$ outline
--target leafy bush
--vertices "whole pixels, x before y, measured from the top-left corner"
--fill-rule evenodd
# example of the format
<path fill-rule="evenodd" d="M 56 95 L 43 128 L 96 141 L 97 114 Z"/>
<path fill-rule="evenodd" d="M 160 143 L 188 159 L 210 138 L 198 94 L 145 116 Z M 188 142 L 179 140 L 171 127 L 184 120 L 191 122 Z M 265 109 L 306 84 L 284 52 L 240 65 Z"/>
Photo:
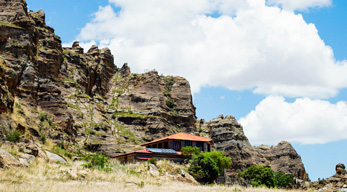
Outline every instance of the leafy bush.
<path fill-rule="evenodd" d="M 210 152 L 206 152 L 206 155 L 210 157 L 217 165 L 219 169 L 219 172 L 222 172 L 224 168 L 225 169 L 231 167 L 232 162 L 230 157 L 228 157 L 224 155 L 226 153 L 223 151 L 212 151 Z"/>
<path fill-rule="evenodd" d="M 166 100 L 166 105 L 171 109 L 173 109 L 175 106 L 175 102 L 172 98 L 168 98 L 167 102 Z"/>
<path fill-rule="evenodd" d="M 211 183 L 216 179 L 218 178 L 219 173 L 219 169 L 215 161 L 207 155 L 205 153 L 201 153 L 200 155 L 194 156 L 194 158 L 192 162 L 190 167 L 188 168 L 189 172 L 197 181 L 205 183 Z"/>
<path fill-rule="evenodd" d="M 201 153 L 199 152 L 201 152 L 199 148 L 195 146 L 196 147 L 187 146 L 185 148 L 184 146 L 181 150 L 182 154 L 186 156 L 187 157 L 192 158 L 193 155 L 197 155 Z"/>
<path fill-rule="evenodd" d="M 39 118 L 42 123 L 43 121 L 47 120 L 48 114 L 43 112 L 41 112 L 43 113 L 39 112 Z"/>
<path fill-rule="evenodd" d="M 274 172 L 270 167 L 258 165 L 252 165 L 246 169 L 243 173 L 243 177 L 246 179 L 250 179 L 253 186 L 265 186 L 271 188 L 277 186 L 275 187 L 282 188 L 286 188 L 295 183 L 292 175 L 284 173 L 285 172 Z"/>
<path fill-rule="evenodd" d="M 275 185 L 274 173 L 272 169 L 270 167 L 258 165 L 252 165 L 246 169 L 243 173 L 243 178 L 252 180 L 251 181 L 251 184 L 254 186 L 264 186 L 264 185 L 270 188 L 273 188 Z"/>
<path fill-rule="evenodd" d="M 294 184 L 295 182 L 295 181 L 292 175 L 284 173 L 285 172 L 276 172 L 274 173 L 275 183 L 276 187 L 281 188 L 286 188 Z"/>
<path fill-rule="evenodd" d="M 88 163 L 82 165 L 86 168 L 97 168 L 103 170 L 107 170 L 107 166 L 109 162 L 109 160 L 107 156 L 100 154 L 96 153 L 98 154 L 92 155 L 94 156 L 86 155 L 84 158 L 84 160 L 89 161 Z"/>
<path fill-rule="evenodd" d="M 163 93 L 166 98 L 167 98 L 166 105 L 167 105 L 169 109 L 174 109 L 175 105 L 175 103 L 174 99 L 173 99 L 171 94 L 172 88 L 175 83 L 175 79 L 172 77 L 164 77 L 164 79 L 165 83 L 166 83 L 164 92 Z"/>
<path fill-rule="evenodd" d="M 147 160 L 148 165 L 149 164 L 153 164 L 156 165 L 158 160 L 156 160 L 158 159 L 154 157 L 152 158 Z"/>
<path fill-rule="evenodd" d="M 11 142 L 18 142 L 20 139 L 21 134 L 19 130 L 15 129 L 10 130 L 12 131 L 6 131 L 5 134 L 7 140 Z"/>
<path fill-rule="evenodd" d="M 40 140 L 44 145 L 46 142 L 46 135 L 42 133 L 40 135 Z"/>
<path fill-rule="evenodd" d="M 191 166 L 188 168 L 189 172 L 197 181 L 205 183 L 211 183 L 216 179 L 217 179 L 219 175 L 223 170 L 224 169 L 229 168 L 231 165 L 231 158 L 229 157 L 224 156 L 224 151 L 211 151 L 213 152 L 208 152 L 200 153 L 196 155 L 193 155 L 193 158 L 191 162 Z"/>

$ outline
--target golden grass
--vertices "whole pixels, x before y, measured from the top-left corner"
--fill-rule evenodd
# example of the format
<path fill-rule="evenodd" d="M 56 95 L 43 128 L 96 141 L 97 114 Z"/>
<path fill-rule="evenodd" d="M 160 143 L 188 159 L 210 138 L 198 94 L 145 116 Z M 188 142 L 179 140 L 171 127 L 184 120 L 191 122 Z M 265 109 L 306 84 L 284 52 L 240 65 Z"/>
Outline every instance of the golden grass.
<path fill-rule="evenodd" d="M 164 176 L 157 177 L 153 177 L 148 174 L 145 163 L 141 163 L 122 165 L 115 163 L 111 172 L 107 172 L 96 169 L 85 169 L 80 165 L 84 162 L 70 162 L 66 165 L 54 164 L 47 163 L 39 160 L 28 168 L 14 168 L 0 171 L 0 191 L 13 191 L 38 192 L 36 191 L 53 192 L 59 191 L 68 192 L 73 192 L 78 191 L 89 192 L 101 191 L 105 192 L 110 191 L 127 191 L 131 192 L 142 191 L 163 191 L 167 192 L 172 191 L 184 191 L 209 192 L 213 191 L 217 192 L 222 191 L 232 191 L 239 192 L 243 191 L 256 192 L 268 191 L 279 192 L 285 192 L 286 190 L 259 188 L 246 188 L 238 186 L 222 186 L 218 185 L 206 186 L 197 186 L 181 182 L 171 181 Z M 163 162 L 159 161 L 158 166 L 165 170 L 173 166 L 171 162 Z M 76 173 L 86 173 L 85 177 L 74 178 L 68 173 L 71 169 Z"/>

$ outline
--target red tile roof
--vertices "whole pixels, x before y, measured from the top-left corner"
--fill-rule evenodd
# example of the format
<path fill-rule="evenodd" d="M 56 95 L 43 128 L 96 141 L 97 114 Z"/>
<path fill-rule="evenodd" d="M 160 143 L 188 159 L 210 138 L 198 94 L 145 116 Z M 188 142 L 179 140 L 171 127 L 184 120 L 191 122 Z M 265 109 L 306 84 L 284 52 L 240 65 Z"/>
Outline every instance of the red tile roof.
<path fill-rule="evenodd" d="M 146 145 L 154 143 L 165 140 L 179 140 L 194 141 L 211 142 L 212 142 L 212 139 L 210 139 L 194 135 L 181 132 L 183 133 L 179 133 L 162 138 L 157 139 L 150 142 L 145 143 L 140 146 L 146 146 Z"/>

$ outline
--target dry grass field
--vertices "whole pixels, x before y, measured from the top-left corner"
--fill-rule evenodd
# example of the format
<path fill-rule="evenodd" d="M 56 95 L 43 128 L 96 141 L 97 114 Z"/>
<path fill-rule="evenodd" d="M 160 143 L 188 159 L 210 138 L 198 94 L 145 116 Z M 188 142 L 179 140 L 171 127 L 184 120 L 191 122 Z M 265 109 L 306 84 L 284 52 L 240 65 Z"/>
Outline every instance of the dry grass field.
<path fill-rule="evenodd" d="M 154 177 L 148 174 L 144 163 L 131 164 L 125 165 L 116 164 L 112 167 L 112 171 L 107 172 L 96 169 L 86 169 L 81 166 L 82 162 L 69 162 L 68 165 L 53 164 L 42 162 L 36 162 L 28 168 L 13 168 L 0 171 L 0 191 L 13 192 L 76 192 L 117 191 L 115 192 L 126 191 L 132 192 L 141 191 L 146 191 L 150 192 L 157 191 L 162 191 L 166 192 L 175 191 L 211 192 L 232 191 L 239 192 L 243 191 L 248 192 L 260 192 L 265 191 L 284 192 L 289 190 L 259 188 L 245 188 L 238 186 L 223 186 L 219 185 L 203 186 L 199 186 L 175 181 L 171 181 L 164 176 Z M 158 162 L 163 167 L 168 167 L 173 166 L 168 162 Z M 291 192 L 297 192 L 292 189 Z"/>

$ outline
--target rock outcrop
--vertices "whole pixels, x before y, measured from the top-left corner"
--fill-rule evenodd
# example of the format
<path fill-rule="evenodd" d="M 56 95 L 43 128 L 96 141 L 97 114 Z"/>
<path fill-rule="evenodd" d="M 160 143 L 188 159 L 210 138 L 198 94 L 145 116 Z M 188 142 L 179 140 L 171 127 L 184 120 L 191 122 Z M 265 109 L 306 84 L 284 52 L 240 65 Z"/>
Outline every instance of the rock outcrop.
<path fill-rule="evenodd" d="M 21 129 L 21 134 L 28 136 L 21 139 L 37 139 L 46 137 L 51 139 L 59 145 L 64 144 L 66 148 L 71 149 L 80 147 L 101 152 L 107 155 L 114 155 L 120 152 L 134 149 L 137 144 L 170 134 L 183 131 L 192 133 L 196 131 L 195 122 L 196 124 L 195 108 L 192 103 L 192 99 L 189 82 L 182 77 L 164 76 L 160 75 L 154 70 L 144 74 L 133 74 L 126 63 L 120 69 L 115 65 L 113 56 L 108 48 L 100 49 L 94 45 L 85 53 L 78 42 L 74 42 L 71 48 L 62 48 L 60 38 L 54 33 L 54 29 L 45 24 L 45 14 L 42 10 L 28 12 L 26 2 L 22 0 L 5 1 L 1 0 L 0 5 L 1 12 L 0 19 L 0 89 L 0 138 L 6 139 L 5 133 Z"/>
<path fill-rule="evenodd" d="M 275 170 L 286 171 L 301 179 L 308 179 L 300 157 L 289 143 L 283 142 L 274 147 L 266 146 L 252 147 L 244 133 L 242 128 L 233 117 L 229 116 L 219 118 L 207 122 L 201 121 L 197 122 L 189 82 L 181 77 L 159 75 L 157 71 L 153 70 L 143 74 L 133 74 L 127 63 L 118 68 L 114 63 L 114 57 L 108 48 L 100 49 L 94 45 L 86 52 L 80 47 L 79 42 L 74 42 L 72 47 L 66 48 L 62 47 L 60 38 L 54 33 L 54 29 L 46 25 L 45 14 L 42 10 L 28 12 L 25 0 L 0 0 L 0 137 L 2 141 L 9 140 L 11 134 L 15 135 L 20 133 L 20 137 L 14 139 L 23 144 L 22 148 L 25 153 L 21 157 L 22 161 L 32 162 L 34 158 L 41 156 L 48 160 L 47 154 L 38 147 L 28 143 L 44 143 L 47 139 L 69 151 L 80 151 L 86 150 L 99 152 L 109 156 L 137 149 L 141 143 L 179 132 L 196 133 L 213 139 L 217 149 L 226 151 L 233 161 L 233 168 L 228 173 L 231 177 L 238 169 L 243 170 L 250 164 L 262 164 L 271 166 Z M 187 179 L 182 172 L 182 180 Z"/>
<path fill-rule="evenodd" d="M 331 192 L 336 191 L 347 191 L 347 173 L 345 169 L 345 165 L 342 163 L 338 163 L 335 168 L 336 172 L 334 176 L 324 179 L 318 179 L 318 181 L 313 182 L 306 185 L 306 187 L 311 188 L 313 188 L 319 191 L 327 191 Z"/>
<path fill-rule="evenodd" d="M 275 146 L 271 146 L 261 145 L 257 147 L 252 146 L 244 134 L 242 126 L 238 123 L 234 117 L 230 116 L 221 116 L 208 122 L 202 121 L 199 125 L 203 131 L 209 132 L 215 144 L 215 149 L 225 151 L 228 156 L 232 158 L 232 168 L 226 172 L 229 177 L 237 177 L 238 170 L 243 171 L 250 165 L 255 164 L 265 165 L 270 167 L 275 171 L 283 171 L 291 174 L 295 177 L 307 181 L 309 180 L 300 156 L 291 145 L 290 143 L 284 141 Z"/>
<path fill-rule="evenodd" d="M 23 166 L 23 165 L 20 161 L 15 158 L 9 153 L 6 151 L 2 149 L 0 149 L 0 168 L 7 168 L 15 166 L 16 167 Z"/>

